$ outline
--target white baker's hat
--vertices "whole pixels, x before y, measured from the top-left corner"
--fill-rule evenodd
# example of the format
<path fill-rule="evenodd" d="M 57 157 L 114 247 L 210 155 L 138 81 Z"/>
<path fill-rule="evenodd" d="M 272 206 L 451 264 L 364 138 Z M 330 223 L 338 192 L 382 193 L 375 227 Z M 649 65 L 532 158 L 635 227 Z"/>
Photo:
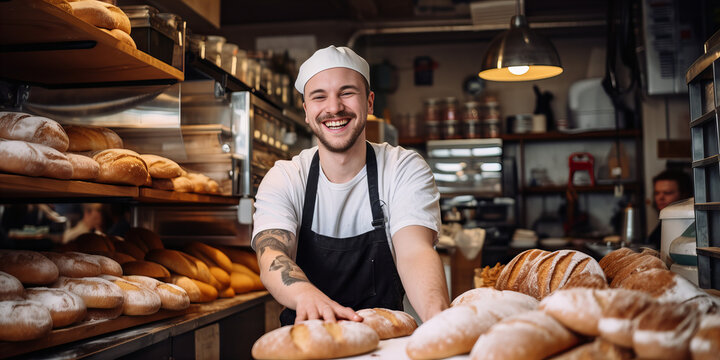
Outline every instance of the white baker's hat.
<path fill-rule="evenodd" d="M 370 85 L 369 72 L 369 67 L 368 63 L 351 49 L 347 47 L 336 47 L 332 45 L 326 48 L 318 50 L 307 60 L 300 66 L 299 72 L 295 84 L 295 88 L 302 94 L 304 94 L 304 86 L 313 76 L 322 71 L 332 68 L 342 67 L 354 70 L 361 74 L 367 81 Z"/>

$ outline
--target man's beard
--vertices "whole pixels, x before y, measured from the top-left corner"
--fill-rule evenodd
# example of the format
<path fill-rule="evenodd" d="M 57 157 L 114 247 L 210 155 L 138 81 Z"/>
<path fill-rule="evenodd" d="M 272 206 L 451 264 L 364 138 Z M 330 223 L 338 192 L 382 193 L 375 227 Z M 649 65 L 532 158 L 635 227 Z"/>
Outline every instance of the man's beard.
<path fill-rule="evenodd" d="M 357 120 L 357 116 L 353 112 L 341 111 L 341 112 L 331 115 L 320 116 L 316 118 L 316 123 L 319 124 L 319 128 L 317 132 L 311 127 L 315 135 L 318 139 L 330 152 L 341 153 L 348 151 L 356 142 L 365 127 L 365 123 L 363 121 L 362 126 L 354 128 L 349 140 L 345 143 L 335 146 L 331 144 L 325 136 L 325 134 L 321 128 L 325 126 L 322 122 L 327 119 L 338 117 L 351 117 L 350 122 L 345 126 L 349 126 L 353 120 Z"/>

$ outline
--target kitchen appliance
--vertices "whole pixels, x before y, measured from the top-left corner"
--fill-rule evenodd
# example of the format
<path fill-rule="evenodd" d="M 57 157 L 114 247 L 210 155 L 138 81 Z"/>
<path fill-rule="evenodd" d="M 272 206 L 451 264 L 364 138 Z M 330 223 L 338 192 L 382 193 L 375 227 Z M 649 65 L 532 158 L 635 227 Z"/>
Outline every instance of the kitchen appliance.
<path fill-rule="evenodd" d="M 130 20 L 132 29 L 131 36 L 136 44 L 138 49 L 182 71 L 184 70 L 184 66 L 186 37 L 186 23 L 179 16 L 169 13 L 160 13 L 156 8 L 146 5 L 121 6 L 121 8 L 128 16 Z"/>
<path fill-rule="evenodd" d="M 673 262 L 669 269 L 683 276 L 695 284 L 698 285 L 698 272 L 697 263 L 694 203 L 694 198 L 690 198 L 685 200 L 673 203 L 660 211 L 661 229 L 661 259 L 668 263 Z"/>
<path fill-rule="evenodd" d="M 591 186 L 595 186 L 594 165 L 594 158 L 592 154 L 585 152 L 577 152 L 571 154 L 568 159 L 569 174 L 568 181 L 568 186 L 578 185 L 582 183 L 579 179 L 575 179 L 575 173 L 581 171 L 586 171 L 589 177 L 589 181 Z"/>
<path fill-rule="evenodd" d="M 615 109 L 610 98 L 602 87 L 602 78 L 593 78 L 580 80 L 573 83 L 568 90 L 568 111 L 572 126 L 572 128 L 585 131 L 615 129 Z"/>
<path fill-rule="evenodd" d="M 502 196 L 503 188 L 502 139 L 462 139 L 460 140 L 433 140 L 427 142 L 427 159 L 435 178 L 436 183 L 441 194 L 467 194 L 484 197 L 493 197 Z"/>

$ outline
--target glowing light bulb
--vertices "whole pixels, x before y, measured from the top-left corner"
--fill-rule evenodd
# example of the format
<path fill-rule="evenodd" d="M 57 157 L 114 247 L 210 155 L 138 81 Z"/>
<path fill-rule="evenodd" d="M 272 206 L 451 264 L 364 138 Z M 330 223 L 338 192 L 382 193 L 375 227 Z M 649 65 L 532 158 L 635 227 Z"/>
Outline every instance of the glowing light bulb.
<path fill-rule="evenodd" d="M 529 66 L 512 66 L 508 67 L 509 72 L 515 75 L 522 75 L 528 72 L 529 70 Z"/>

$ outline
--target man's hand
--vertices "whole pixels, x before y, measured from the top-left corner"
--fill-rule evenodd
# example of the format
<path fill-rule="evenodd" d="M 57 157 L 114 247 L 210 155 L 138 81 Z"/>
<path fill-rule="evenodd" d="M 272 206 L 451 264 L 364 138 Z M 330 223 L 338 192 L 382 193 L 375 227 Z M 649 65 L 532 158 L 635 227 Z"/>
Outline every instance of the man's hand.
<path fill-rule="evenodd" d="M 340 319 L 345 319 L 353 321 L 362 321 L 363 319 L 349 307 L 345 307 L 332 300 L 323 293 L 313 286 L 297 285 L 304 288 L 296 293 L 296 317 L 295 324 L 305 320 L 322 319 L 328 322 L 334 322 Z"/>

